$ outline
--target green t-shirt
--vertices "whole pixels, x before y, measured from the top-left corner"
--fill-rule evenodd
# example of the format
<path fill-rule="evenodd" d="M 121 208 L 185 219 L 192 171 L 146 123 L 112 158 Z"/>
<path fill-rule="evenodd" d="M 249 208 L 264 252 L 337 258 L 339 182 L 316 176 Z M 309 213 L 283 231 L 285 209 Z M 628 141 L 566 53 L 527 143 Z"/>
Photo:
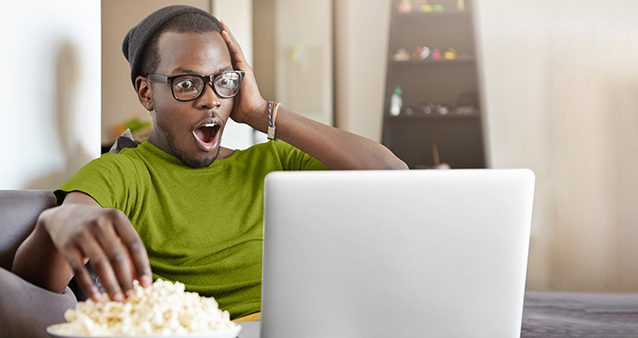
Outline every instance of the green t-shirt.
<path fill-rule="evenodd" d="M 154 277 L 184 283 L 187 290 L 196 292 L 205 297 L 215 297 L 222 310 L 229 310 L 232 319 L 260 311 L 263 226 L 263 189 L 265 176 L 271 171 L 328 169 L 312 157 L 282 141 L 272 141 L 236 151 L 232 156 L 214 161 L 209 167 L 194 169 L 187 166 L 182 161 L 167 154 L 147 141 L 134 148 L 127 148 L 116 154 L 106 154 L 83 167 L 76 175 L 54 192 L 59 205 L 67 192 L 80 191 L 92 196 L 103 208 L 117 208 L 126 214 L 145 245 Z"/>

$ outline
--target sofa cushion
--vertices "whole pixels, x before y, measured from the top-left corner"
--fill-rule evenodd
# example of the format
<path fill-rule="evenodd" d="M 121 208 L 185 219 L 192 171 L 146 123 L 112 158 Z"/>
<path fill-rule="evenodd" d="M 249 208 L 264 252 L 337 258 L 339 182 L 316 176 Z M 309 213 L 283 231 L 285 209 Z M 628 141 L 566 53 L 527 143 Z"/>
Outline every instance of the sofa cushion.
<path fill-rule="evenodd" d="M 131 129 L 126 129 L 118 138 L 115 142 L 111 147 L 109 151 L 111 153 L 119 153 L 122 149 L 127 148 L 136 148 L 141 142 L 134 139 L 130 130 Z"/>

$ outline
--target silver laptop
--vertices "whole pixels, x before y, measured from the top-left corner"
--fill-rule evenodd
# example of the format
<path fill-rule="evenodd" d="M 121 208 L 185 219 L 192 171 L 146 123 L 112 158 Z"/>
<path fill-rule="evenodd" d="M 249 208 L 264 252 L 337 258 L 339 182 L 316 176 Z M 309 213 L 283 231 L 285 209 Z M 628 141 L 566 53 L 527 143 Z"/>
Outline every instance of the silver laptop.
<path fill-rule="evenodd" d="M 261 338 L 418 337 L 520 337 L 535 178 L 532 171 L 525 169 L 480 169 L 474 170 L 353 171 L 277 172 L 268 175 L 265 182 L 264 243 Z"/>

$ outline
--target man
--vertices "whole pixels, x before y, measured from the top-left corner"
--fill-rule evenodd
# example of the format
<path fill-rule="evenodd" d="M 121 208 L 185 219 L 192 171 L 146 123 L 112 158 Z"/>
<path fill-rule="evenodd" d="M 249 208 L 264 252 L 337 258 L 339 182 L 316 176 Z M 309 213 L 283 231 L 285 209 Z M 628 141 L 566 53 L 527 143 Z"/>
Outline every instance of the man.
<path fill-rule="evenodd" d="M 88 260 L 111 299 L 121 301 L 132 292 L 134 279 L 147 287 L 155 277 L 184 283 L 188 290 L 215 297 L 222 308 L 236 318 L 260 311 L 263 180 L 268 172 L 277 170 L 350 169 L 407 169 L 406 165 L 380 144 L 308 119 L 263 99 L 257 87 L 253 72 L 247 63 L 239 45 L 226 26 L 207 12 L 188 6 L 169 6 L 151 14 L 127 34 L 122 50 L 130 63 L 132 80 L 141 103 L 153 116 L 153 128 L 148 139 L 135 148 L 122 150 L 119 154 L 107 154 L 88 164 L 55 192 L 59 206 L 42 213 L 33 232 L 18 250 L 11 270 L 30 282 L 56 292 L 61 292 L 73 276 L 89 299 L 99 300 L 101 295 L 85 266 Z M 276 130 L 276 137 L 283 141 L 271 141 L 243 150 L 232 150 L 219 146 L 228 117 L 264 132 Z"/>

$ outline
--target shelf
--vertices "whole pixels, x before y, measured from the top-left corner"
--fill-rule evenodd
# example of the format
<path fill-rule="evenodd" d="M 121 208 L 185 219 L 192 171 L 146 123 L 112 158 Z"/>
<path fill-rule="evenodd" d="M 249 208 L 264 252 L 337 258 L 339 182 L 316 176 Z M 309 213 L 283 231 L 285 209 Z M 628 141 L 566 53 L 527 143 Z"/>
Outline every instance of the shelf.
<path fill-rule="evenodd" d="M 396 7 L 405 2 L 401 0 L 392 0 L 386 69 L 386 85 L 383 121 L 382 143 L 412 168 L 422 165 L 432 165 L 433 147 L 436 143 L 440 160 L 455 168 L 482 168 L 486 167 L 483 130 L 483 112 L 479 110 L 480 82 L 478 76 L 477 51 L 474 31 L 473 0 L 463 0 L 465 10 L 457 11 L 457 0 L 436 0 L 447 10 L 440 12 L 397 12 Z M 422 60 L 415 56 L 418 46 L 430 48 L 432 54 L 437 48 L 443 54 L 453 48 L 457 53 L 455 59 L 434 59 L 431 54 Z M 397 86 L 401 89 L 401 101 L 404 108 L 398 116 L 391 116 L 390 111 L 396 99 L 393 95 Z M 442 115 L 430 106 L 431 114 L 425 114 L 425 107 L 433 104 L 448 106 L 447 114 Z M 393 56 L 403 48 L 406 61 L 394 61 Z M 458 114 L 456 108 L 463 107 Z M 407 116 L 406 110 L 413 113 Z"/>

